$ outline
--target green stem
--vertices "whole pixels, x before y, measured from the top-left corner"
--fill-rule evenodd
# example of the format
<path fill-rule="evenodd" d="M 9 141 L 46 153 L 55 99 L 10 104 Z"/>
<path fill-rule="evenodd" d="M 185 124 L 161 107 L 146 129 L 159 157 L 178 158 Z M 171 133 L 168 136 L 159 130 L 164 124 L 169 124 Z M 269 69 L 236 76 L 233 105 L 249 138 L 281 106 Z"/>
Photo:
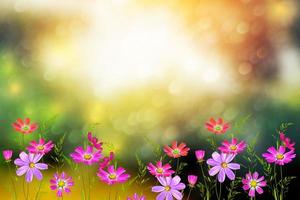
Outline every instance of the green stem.
<path fill-rule="evenodd" d="M 83 197 L 84 195 L 84 200 L 86 200 L 86 195 L 85 184 L 84 177 L 83 173 L 84 174 L 82 165 L 80 168 L 81 174 L 82 187 Z"/>
<path fill-rule="evenodd" d="M 187 200 L 189 200 L 191 193 L 191 192 L 193 188 L 191 187 L 188 194 Z"/>
<path fill-rule="evenodd" d="M 218 190 L 218 181 L 216 177 L 216 183 L 215 190 L 217 199 L 220 200 Z"/>
<path fill-rule="evenodd" d="M 15 183 L 12 175 L 11 170 L 9 163 L 8 161 L 7 163 L 9 174 L 11 181 L 14 193 L 14 199 L 17 199 L 17 195 Z"/>
<path fill-rule="evenodd" d="M 88 166 L 87 165 L 87 169 L 88 181 L 88 199 L 90 200 L 90 190 L 91 184 L 90 175 L 90 171 Z"/>
<path fill-rule="evenodd" d="M 221 183 L 218 184 L 220 185 L 219 192 L 219 197 L 221 200 L 222 194 L 222 187 Z"/>
<path fill-rule="evenodd" d="M 179 158 L 177 158 L 177 162 L 175 174 L 178 175 L 179 163 Z"/>
<path fill-rule="evenodd" d="M 280 199 L 283 200 L 283 182 L 282 181 L 283 177 L 282 166 L 280 166 L 280 174 L 281 180 L 280 178 L 281 186 L 281 192 Z"/>
<path fill-rule="evenodd" d="M 209 191 L 208 186 L 206 180 L 206 176 L 205 176 L 202 164 L 201 162 L 200 165 L 201 171 L 205 186 L 206 194 L 206 199 L 209 199 Z"/>
<path fill-rule="evenodd" d="M 278 193 L 277 181 L 276 166 L 276 164 L 274 164 L 274 180 L 275 184 L 274 189 L 274 199 L 277 200 L 278 197 L 276 196 L 278 196 L 277 191 Z"/>
<path fill-rule="evenodd" d="M 26 200 L 27 194 L 26 196 L 25 183 L 25 175 L 24 178 L 22 182 L 23 192 L 24 197 Z"/>

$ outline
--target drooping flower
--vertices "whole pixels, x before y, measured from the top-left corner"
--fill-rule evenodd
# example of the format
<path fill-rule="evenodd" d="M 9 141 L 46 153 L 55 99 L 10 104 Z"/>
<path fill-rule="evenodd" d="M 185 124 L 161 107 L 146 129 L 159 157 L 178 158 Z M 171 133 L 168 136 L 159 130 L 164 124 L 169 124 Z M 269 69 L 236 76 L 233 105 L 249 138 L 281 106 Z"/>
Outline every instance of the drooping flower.
<path fill-rule="evenodd" d="M 176 158 L 178 158 L 182 156 L 187 156 L 190 149 L 191 148 L 186 147 L 186 144 L 184 143 L 180 143 L 178 147 L 177 145 L 177 141 L 173 141 L 172 144 L 172 145 L 170 148 L 167 144 L 166 146 L 165 144 L 164 151 L 169 157 Z"/>
<path fill-rule="evenodd" d="M 190 187 L 194 187 L 197 182 L 198 177 L 195 175 L 188 175 L 188 179 L 189 185 Z"/>
<path fill-rule="evenodd" d="M 77 163 L 83 163 L 87 165 L 91 165 L 98 162 L 102 157 L 102 155 L 100 151 L 93 152 L 93 147 L 89 146 L 88 145 L 85 151 L 81 146 L 80 146 L 76 148 L 74 152 L 70 154 L 71 158 Z"/>
<path fill-rule="evenodd" d="M 178 200 L 181 200 L 183 197 L 181 190 L 185 189 L 185 184 L 180 182 L 181 180 L 179 176 L 174 176 L 176 177 L 157 177 L 158 181 L 160 182 L 161 186 L 153 186 L 152 188 L 152 192 L 160 193 L 156 198 L 156 200 L 173 200 L 173 197 Z"/>
<path fill-rule="evenodd" d="M 44 154 L 42 155 L 46 154 L 51 151 L 54 146 L 54 145 L 51 140 L 46 143 L 45 144 L 45 140 L 42 138 L 40 138 L 38 142 L 36 141 L 31 141 L 30 144 L 32 146 L 28 146 L 27 149 L 30 153 L 39 154 Z"/>
<path fill-rule="evenodd" d="M 195 151 L 195 155 L 196 157 L 198 162 L 203 162 L 204 161 L 205 151 L 203 150 L 197 150 Z"/>
<path fill-rule="evenodd" d="M 140 196 L 136 193 L 134 193 L 132 197 L 127 197 L 127 200 L 146 200 L 145 196 L 143 195 Z"/>
<path fill-rule="evenodd" d="M 213 118 L 210 119 L 210 120 L 205 123 L 205 125 L 208 131 L 209 131 L 215 134 L 222 134 L 226 132 L 229 128 L 230 127 L 229 123 L 223 122 L 223 120 L 224 119 L 220 118 L 217 120 L 216 120 Z"/>
<path fill-rule="evenodd" d="M 99 167 L 103 169 L 107 167 L 111 162 L 114 158 L 114 153 L 112 152 L 110 152 L 109 156 L 103 158 L 101 162 L 99 163 Z"/>
<path fill-rule="evenodd" d="M 112 185 L 118 183 L 123 183 L 127 181 L 129 179 L 130 175 L 125 173 L 126 172 L 124 168 L 120 167 L 116 169 L 115 168 L 113 165 L 109 165 L 111 166 L 108 166 L 107 171 L 106 171 L 101 168 L 99 168 L 97 175 L 100 179 L 102 181 L 108 184 L 108 185 Z"/>
<path fill-rule="evenodd" d="M 216 176 L 214 175 L 218 174 L 218 181 L 222 183 L 223 182 L 225 181 L 226 175 L 230 180 L 234 180 L 235 179 L 235 175 L 232 170 L 236 170 L 240 169 L 240 165 L 236 163 L 231 163 L 235 156 L 234 154 L 227 154 L 221 153 L 220 155 L 217 151 L 212 154 L 212 158 L 208 159 L 207 162 L 208 166 L 209 165 L 213 167 L 209 170 L 209 175 L 212 176 Z"/>
<path fill-rule="evenodd" d="M 98 138 L 97 137 L 93 137 L 91 132 L 88 132 L 88 140 L 91 146 L 95 148 L 100 151 L 104 150 L 103 149 L 102 147 L 103 143 L 98 141 Z"/>
<path fill-rule="evenodd" d="M 11 160 L 12 155 L 13 151 L 11 150 L 3 150 L 2 154 L 3 152 L 3 156 L 5 160 L 6 162 L 7 160 L 7 162 Z"/>
<path fill-rule="evenodd" d="M 292 142 L 290 138 L 286 137 L 284 133 L 282 132 L 280 132 L 280 139 L 282 143 L 282 145 L 290 150 L 294 150 L 293 151 L 295 150 L 294 145 L 295 147 L 295 142 Z"/>
<path fill-rule="evenodd" d="M 33 180 L 33 176 L 34 176 L 39 180 L 41 180 L 43 177 L 41 172 L 39 171 L 48 169 L 48 165 L 44 163 L 38 163 L 43 156 L 42 154 L 30 154 L 32 153 L 26 154 L 25 152 L 21 152 L 19 155 L 20 158 L 18 158 L 14 161 L 15 165 L 19 166 L 20 167 L 16 170 L 16 174 L 19 176 L 21 176 L 25 174 L 26 172 L 25 178 L 27 182 L 31 182 Z"/>
<path fill-rule="evenodd" d="M 291 150 L 285 153 L 285 149 L 286 150 L 284 146 L 279 146 L 279 147 L 278 151 L 275 147 L 270 147 L 266 150 L 269 152 L 262 154 L 262 155 L 268 163 L 274 163 L 280 165 L 284 165 L 292 161 L 296 156 L 295 152 Z"/>
<path fill-rule="evenodd" d="M 264 193 L 262 187 L 265 187 L 267 184 L 265 180 L 264 181 L 264 176 L 263 176 L 259 178 L 259 174 L 256 172 L 252 173 L 254 174 L 248 173 L 246 174 L 246 178 L 243 178 L 242 181 L 243 185 L 243 189 L 246 191 L 249 190 L 248 196 L 249 195 L 251 197 L 255 197 L 255 191 L 256 191 L 260 194 Z"/>
<path fill-rule="evenodd" d="M 237 138 L 233 138 L 230 142 L 226 140 L 225 140 L 221 143 L 224 145 L 218 148 L 222 153 L 233 154 L 237 154 L 243 152 L 246 147 L 247 146 L 245 142 L 243 141 L 242 140 L 239 144 Z"/>
<path fill-rule="evenodd" d="M 153 165 L 152 163 L 149 163 L 147 168 L 152 175 L 155 176 L 163 176 L 165 177 L 170 176 L 174 173 L 176 172 L 173 170 L 171 170 L 171 165 L 167 163 L 168 164 L 162 165 L 162 161 L 159 161 L 155 164 L 157 165 Z"/>
<path fill-rule="evenodd" d="M 69 193 L 71 192 L 70 187 L 72 187 L 74 184 L 72 177 L 68 176 L 67 176 L 65 172 L 60 173 L 62 174 L 55 173 L 50 181 L 50 186 L 51 190 L 57 190 L 57 193 L 56 193 L 58 197 L 62 197 L 63 196 L 63 192 Z"/>
<path fill-rule="evenodd" d="M 30 120 L 31 119 L 27 118 L 23 121 L 23 120 L 19 118 L 11 125 L 13 126 L 15 130 L 23 134 L 29 134 L 35 131 L 38 127 L 39 126 L 35 123 L 30 124 Z"/>

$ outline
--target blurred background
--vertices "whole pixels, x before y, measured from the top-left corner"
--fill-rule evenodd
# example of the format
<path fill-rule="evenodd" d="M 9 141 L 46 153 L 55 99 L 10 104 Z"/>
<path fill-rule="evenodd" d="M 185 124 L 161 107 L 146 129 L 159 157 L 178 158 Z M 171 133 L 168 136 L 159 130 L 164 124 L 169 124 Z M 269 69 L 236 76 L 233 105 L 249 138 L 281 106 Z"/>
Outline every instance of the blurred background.
<path fill-rule="evenodd" d="M 153 160 L 153 149 L 149 141 L 159 144 L 170 144 L 172 140 L 184 141 L 193 149 L 208 148 L 207 138 L 211 136 L 204 128 L 205 121 L 212 117 L 221 117 L 232 123 L 249 116 L 246 125 L 234 134 L 241 139 L 251 141 L 258 135 L 258 141 L 255 147 L 259 154 L 265 151 L 269 145 L 275 145 L 272 135 L 282 122 L 291 122 L 295 124 L 286 132 L 295 142 L 299 141 L 300 117 L 300 2 L 296 0 L 193 0 L 186 1 L 174 0 L 70 0 L 66 1 L 50 0 L 0 0 L 0 115 L 1 149 L 13 148 L 18 151 L 18 141 L 20 134 L 15 132 L 10 124 L 18 118 L 30 117 L 35 122 L 48 125 L 47 138 L 56 141 L 66 133 L 64 148 L 66 156 L 78 145 L 82 144 L 82 139 L 88 130 L 92 131 L 112 149 L 116 152 L 119 162 L 133 172 L 136 168 L 135 153 L 139 154 L 146 163 Z M 284 169 L 291 175 L 299 175 L 300 158 Z M 291 196 L 300 198 L 300 192 L 295 187 L 291 189 Z M 192 170 L 194 160 L 193 153 L 188 158 Z M 36 134 L 26 136 L 27 141 L 38 138 Z M 230 134 L 220 136 L 219 140 L 230 137 Z"/>

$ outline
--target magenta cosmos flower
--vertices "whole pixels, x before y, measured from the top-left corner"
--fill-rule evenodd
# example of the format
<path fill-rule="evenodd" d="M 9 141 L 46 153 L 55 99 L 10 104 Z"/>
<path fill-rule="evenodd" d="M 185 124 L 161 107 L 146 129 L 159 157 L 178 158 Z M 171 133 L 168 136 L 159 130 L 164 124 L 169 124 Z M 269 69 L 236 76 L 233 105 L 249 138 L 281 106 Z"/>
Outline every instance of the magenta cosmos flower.
<path fill-rule="evenodd" d="M 162 165 L 162 161 L 158 161 L 156 165 L 154 165 L 151 163 L 149 163 L 147 168 L 152 175 L 155 176 L 163 176 L 165 177 L 170 176 L 174 173 L 176 172 L 173 170 L 171 170 L 171 165 L 169 164 Z"/>
<path fill-rule="evenodd" d="M 223 182 L 225 181 L 226 175 L 230 180 L 234 180 L 235 179 L 235 175 L 232 170 L 236 170 L 240 169 L 240 165 L 236 163 L 231 163 L 235 156 L 234 154 L 227 154 L 221 153 L 220 155 L 217 151 L 212 154 L 212 158 L 208 159 L 207 162 L 208 166 L 209 165 L 213 167 L 209 170 L 209 175 L 212 176 L 216 176 L 214 175 L 218 174 L 218 181 L 222 183 Z"/>
<path fill-rule="evenodd" d="M 292 159 L 296 157 L 296 153 L 295 155 L 294 151 L 290 151 L 285 153 L 285 149 L 286 150 L 284 146 L 280 146 L 278 150 L 275 149 L 275 147 L 271 147 L 267 149 L 268 153 L 261 154 L 266 160 L 268 163 L 274 163 L 280 165 L 284 165 L 292 161 Z"/>
<path fill-rule="evenodd" d="M 50 186 L 51 190 L 57 190 L 57 193 L 56 193 L 58 197 L 62 197 L 63 193 L 63 191 L 67 193 L 69 193 L 71 192 L 70 187 L 74 185 L 74 183 L 72 179 L 73 178 L 68 176 L 64 173 L 66 172 L 62 172 L 60 176 L 58 173 L 56 173 L 54 174 L 52 179 L 50 181 Z"/>
<path fill-rule="evenodd" d="M 145 196 L 141 195 L 140 197 L 136 192 L 132 197 L 127 197 L 127 200 L 146 200 Z"/>
<path fill-rule="evenodd" d="M 189 185 L 190 187 L 194 187 L 197 182 L 198 177 L 195 175 L 189 175 L 188 178 Z"/>
<path fill-rule="evenodd" d="M 2 154 L 3 152 L 3 156 L 5 160 L 6 161 L 10 161 L 12 156 L 13 151 L 11 150 L 3 150 Z"/>
<path fill-rule="evenodd" d="M 93 137 L 91 132 L 88 132 L 88 140 L 91 146 L 92 146 L 98 150 L 101 151 L 104 149 L 102 147 L 103 143 L 101 142 L 99 142 L 97 137 Z"/>
<path fill-rule="evenodd" d="M 43 163 L 38 163 L 39 161 L 43 156 L 42 154 L 30 154 L 32 153 L 26 154 L 25 152 L 21 152 L 19 155 L 20 158 L 18 158 L 14 161 L 15 165 L 19 166 L 19 167 L 16 172 L 17 176 L 21 176 L 26 173 L 25 178 L 27 182 L 31 182 L 33 180 L 33 176 L 34 176 L 39 180 L 41 180 L 43 177 L 41 172 L 39 171 L 48 169 L 48 165 Z"/>
<path fill-rule="evenodd" d="M 17 131 L 23 134 L 29 134 L 35 131 L 38 127 L 39 126 L 35 123 L 30 124 L 30 120 L 31 119 L 27 118 L 23 121 L 23 120 L 19 118 L 19 119 L 15 120 L 17 121 L 12 124 L 12 125 L 16 131 Z"/>
<path fill-rule="evenodd" d="M 110 152 L 109 156 L 104 157 L 100 163 L 99 162 L 99 167 L 102 168 L 102 169 L 107 167 L 111 162 L 114 158 L 114 153 L 112 152 Z"/>
<path fill-rule="evenodd" d="M 226 140 L 225 140 L 221 143 L 224 145 L 218 148 L 222 153 L 233 154 L 237 154 L 242 152 L 246 147 L 247 146 L 245 142 L 243 141 L 242 140 L 239 144 L 237 138 L 233 138 L 230 142 Z"/>
<path fill-rule="evenodd" d="M 164 151 L 169 157 L 176 158 L 178 158 L 182 156 L 187 156 L 190 149 L 188 147 L 187 148 L 185 143 L 180 143 L 178 147 L 177 142 L 178 141 L 174 141 L 173 140 L 172 145 L 170 148 L 167 144 L 166 146 L 165 144 Z"/>
<path fill-rule="evenodd" d="M 127 181 L 129 179 L 130 175 L 125 173 L 126 172 L 124 168 L 120 167 L 116 169 L 115 169 L 113 165 L 109 165 L 111 166 L 108 166 L 107 171 L 106 171 L 101 168 L 99 168 L 99 170 L 97 174 L 101 181 L 102 181 L 108 184 L 108 185 L 112 185 L 116 183 L 123 183 Z"/>
<path fill-rule="evenodd" d="M 27 149 L 30 153 L 39 154 L 44 154 L 42 155 L 46 154 L 51 151 L 54 146 L 54 145 L 51 140 L 46 143 L 45 142 L 45 141 L 42 137 L 38 142 L 34 141 L 32 141 L 30 142 L 30 146 L 27 147 Z"/>
<path fill-rule="evenodd" d="M 286 137 L 284 133 L 282 132 L 280 132 L 280 139 L 282 143 L 282 145 L 290 150 L 295 150 L 294 145 L 295 147 L 295 142 L 292 142 L 290 138 Z"/>
<path fill-rule="evenodd" d="M 71 158 L 77 163 L 83 163 L 87 165 L 91 165 L 98 162 L 101 159 L 102 155 L 100 151 L 93 152 L 93 147 L 89 146 L 88 145 L 85 151 L 81 146 L 80 146 L 76 148 L 74 152 L 70 154 Z"/>
<path fill-rule="evenodd" d="M 179 176 L 175 176 L 174 178 L 170 177 L 157 177 L 158 181 L 160 182 L 161 186 L 153 186 L 152 188 L 152 192 L 160 193 L 156 198 L 156 200 L 173 200 L 173 197 L 178 200 L 181 200 L 183 197 L 181 190 L 185 189 L 185 184 L 180 182 L 181 180 Z"/>
<path fill-rule="evenodd" d="M 197 150 L 195 151 L 195 155 L 196 157 L 198 162 L 203 162 L 204 161 L 205 151 L 203 150 Z"/>
<path fill-rule="evenodd" d="M 208 131 L 209 131 L 215 134 L 222 134 L 226 132 L 229 128 L 229 123 L 224 122 L 222 118 L 220 118 L 217 120 L 216 120 L 213 118 L 210 119 L 210 120 L 205 123 L 205 125 Z"/>
<path fill-rule="evenodd" d="M 259 174 L 256 172 L 252 173 L 254 174 L 248 173 L 246 174 L 246 178 L 243 178 L 242 181 L 243 185 L 243 189 L 246 191 L 249 190 L 249 196 L 251 197 L 255 197 L 255 191 L 256 191 L 260 194 L 264 193 L 262 187 L 265 187 L 267 185 L 265 179 L 264 181 L 264 176 L 263 176 L 259 178 Z"/>

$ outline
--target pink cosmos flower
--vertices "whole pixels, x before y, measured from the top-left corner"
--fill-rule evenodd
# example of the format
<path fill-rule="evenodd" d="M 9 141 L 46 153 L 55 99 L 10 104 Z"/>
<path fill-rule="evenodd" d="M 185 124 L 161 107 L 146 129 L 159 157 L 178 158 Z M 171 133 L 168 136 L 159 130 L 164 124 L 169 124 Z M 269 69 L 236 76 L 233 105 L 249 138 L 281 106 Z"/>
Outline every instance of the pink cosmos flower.
<path fill-rule="evenodd" d="M 226 141 L 228 140 L 224 140 L 222 144 L 224 145 L 218 148 L 222 153 L 233 154 L 237 154 L 243 152 L 246 147 L 247 146 L 245 142 L 243 141 L 242 140 L 239 144 L 237 138 L 233 138 L 231 141 L 231 142 Z"/>
<path fill-rule="evenodd" d="M 136 192 L 132 197 L 127 197 L 127 200 L 146 200 L 145 196 L 141 195 L 140 197 Z"/>
<path fill-rule="evenodd" d="M 204 161 L 205 151 L 203 150 L 197 150 L 195 151 L 195 155 L 196 157 L 198 162 L 203 162 Z"/>
<path fill-rule="evenodd" d="M 97 137 L 93 137 L 91 132 L 88 132 L 88 140 L 91 146 L 92 146 L 98 150 L 101 151 L 103 150 L 102 146 L 103 144 L 102 142 L 98 142 L 98 138 Z"/>
<path fill-rule="evenodd" d="M 179 146 L 177 146 L 177 141 L 173 141 L 172 144 L 172 146 L 170 147 L 166 145 L 165 144 L 164 151 L 169 157 L 176 158 L 178 158 L 182 156 L 187 156 L 188 152 L 189 152 L 190 148 L 186 147 L 186 144 L 184 143 L 179 144 Z"/>
<path fill-rule="evenodd" d="M 295 150 L 294 145 L 295 147 L 295 142 L 291 142 L 291 139 L 285 136 L 286 135 L 282 132 L 280 132 L 280 139 L 282 143 L 282 145 L 290 150 Z"/>
<path fill-rule="evenodd" d="M 62 172 L 60 176 L 58 173 L 56 173 L 53 175 L 53 179 L 50 180 L 50 186 L 51 190 L 57 190 L 57 197 L 62 197 L 63 195 L 63 191 L 67 192 L 65 193 L 69 193 L 71 192 L 70 187 L 74 185 L 74 183 L 72 179 L 73 178 L 68 176 L 64 173 L 66 172 Z"/>
<path fill-rule="evenodd" d="M 165 177 L 170 176 L 174 173 L 176 172 L 172 170 L 169 169 L 171 169 L 171 165 L 169 164 L 162 165 L 162 161 L 158 161 L 156 165 L 156 166 L 151 163 L 149 163 L 147 168 L 152 175 L 155 176 L 163 176 Z"/>
<path fill-rule="evenodd" d="M 39 126 L 35 123 L 30 124 L 30 120 L 31 119 L 27 118 L 23 121 L 23 120 L 19 118 L 11 125 L 13 126 L 15 130 L 23 134 L 29 134 L 35 131 L 38 127 Z"/>
<path fill-rule="evenodd" d="M 231 163 L 235 156 L 235 154 L 227 154 L 221 153 L 221 156 L 218 152 L 214 152 L 212 155 L 212 158 L 208 159 L 207 162 L 208 166 L 209 165 L 213 167 L 209 170 L 209 175 L 212 176 L 216 176 L 214 175 L 218 174 L 218 181 L 221 183 L 225 181 L 226 175 L 230 180 L 234 180 L 235 179 L 235 175 L 232 170 L 236 170 L 240 169 L 240 165 L 236 163 Z"/>
<path fill-rule="evenodd" d="M 229 123 L 224 123 L 222 118 L 220 118 L 217 120 L 216 120 L 213 118 L 210 119 L 210 120 L 205 123 L 205 125 L 208 131 L 209 131 L 215 134 L 222 134 L 226 132 L 229 128 L 230 127 Z"/>
<path fill-rule="evenodd" d="M 6 161 L 10 161 L 12 156 L 13 151 L 11 150 L 3 150 L 2 154 L 3 152 L 3 156 Z"/>
<path fill-rule="evenodd" d="M 183 197 L 181 190 L 185 189 L 185 184 L 180 182 L 181 180 L 179 176 L 175 176 L 174 178 L 170 177 L 157 177 L 158 181 L 160 182 L 161 186 L 153 186 L 152 188 L 152 192 L 160 193 L 156 198 L 156 200 L 173 200 L 173 197 L 178 200 L 181 200 Z"/>
<path fill-rule="evenodd" d="M 292 161 L 292 159 L 296 157 L 296 154 L 292 150 L 288 152 L 285 153 L 285 148 L 284 146 L 280 146 L 278 150 L 275 149 L 275 147 L 271 147 L 267 149 L 268 153 L 261 154 L 266 160 L 268 163 L 274 163 L 280 165 L 284 165 Z"/>
<path fill-rule="evenodd" d="M 197 181 L 198 177 L 195 175 L 189 175 L 188 178 L 189 185 L 190 187 L 194 187 Z"/>
<path fill-rule="evenodd" d="M 124 168 L 120 167 L 116 169 L 115 169 L 113 165 L 109 165 L 111 166 L 108 166 L 107 171 L 106 171 L 101 168 L 99 168 L 97 175 L 100 179 L 102 181 L 108 184 L 108 185 L 112 185 L 116 183 L 123 183 L 127 181 L 129 179 L 130 175 L 124 173 L 126 172 Z"/>
<path fill-rule="evenodd" d="M 51 140 L 46 143 L 45 142 L 45 141 L 42 137 L 38 142 L 34 141 L 31 141 L 30 144 L 32 146 L 27 147 L 27 149 L 30 153 L 39 154 L 44 154 L 42 155 L 46 154 L 51 151 L 54 146 L 54 145 Z"/>
<path fill-rule="evenodd" d="M 249 190 L 249 196 L 251 197 L 255 197 L 255 191 L 256 191 L 260 194 L 264 193 L 262 187 L 265 187 L 267 185 L 265 179 L 264 181 L 264 176 L 263 176 L 259 178 L 259 174 L 256 172 L 252 173 L 254 174 L 248 173 L 246 174 L 246 178 L 243 178 L 242 181 L 243 185 L 243 189 L 246 191 Z"/>
<path fill-rule="evenodd" d="M 88 145 L 85 151 L 81 146 L 80 146 L 76 148 L 74 152 L 70 154 L 71 158 L 77 163 L 83 163 L 87 165 L 91 165 L 98 162 L 101 159 L 102 155 L 100 151 L 93 152 L 93 147 L 89 146 Z"/>
<path fill-rule="evenodd" d="M 105 156 L 99 164 L 99 167 L 103 169 L 107 167 L 111 162 L 114 158 L 114 153 L 112 152 L 110 152 L 110 155 L 106 157 Z"/>
<path fill-rule="evenodd" d="M 39 180 L 41 180 L 43 177 L 41 172 L 39 171 L 48 169 L 48 165 L 43 163 L 38 163 L 43 156 L 42 154 L 30 154 L 32 153 L 26 154 L 25 152 L 21 152 L 19 155 L 20 158 L 18 158 L 14 161 L 15 165 L 19 166 L 20 167 L 16 170 L 16 174 L 19 176 L 21 176 L 26 173 L 25 177 L 27 182 L 31 182 L 33 180 L 33 176 L 34 176 Z"/>

